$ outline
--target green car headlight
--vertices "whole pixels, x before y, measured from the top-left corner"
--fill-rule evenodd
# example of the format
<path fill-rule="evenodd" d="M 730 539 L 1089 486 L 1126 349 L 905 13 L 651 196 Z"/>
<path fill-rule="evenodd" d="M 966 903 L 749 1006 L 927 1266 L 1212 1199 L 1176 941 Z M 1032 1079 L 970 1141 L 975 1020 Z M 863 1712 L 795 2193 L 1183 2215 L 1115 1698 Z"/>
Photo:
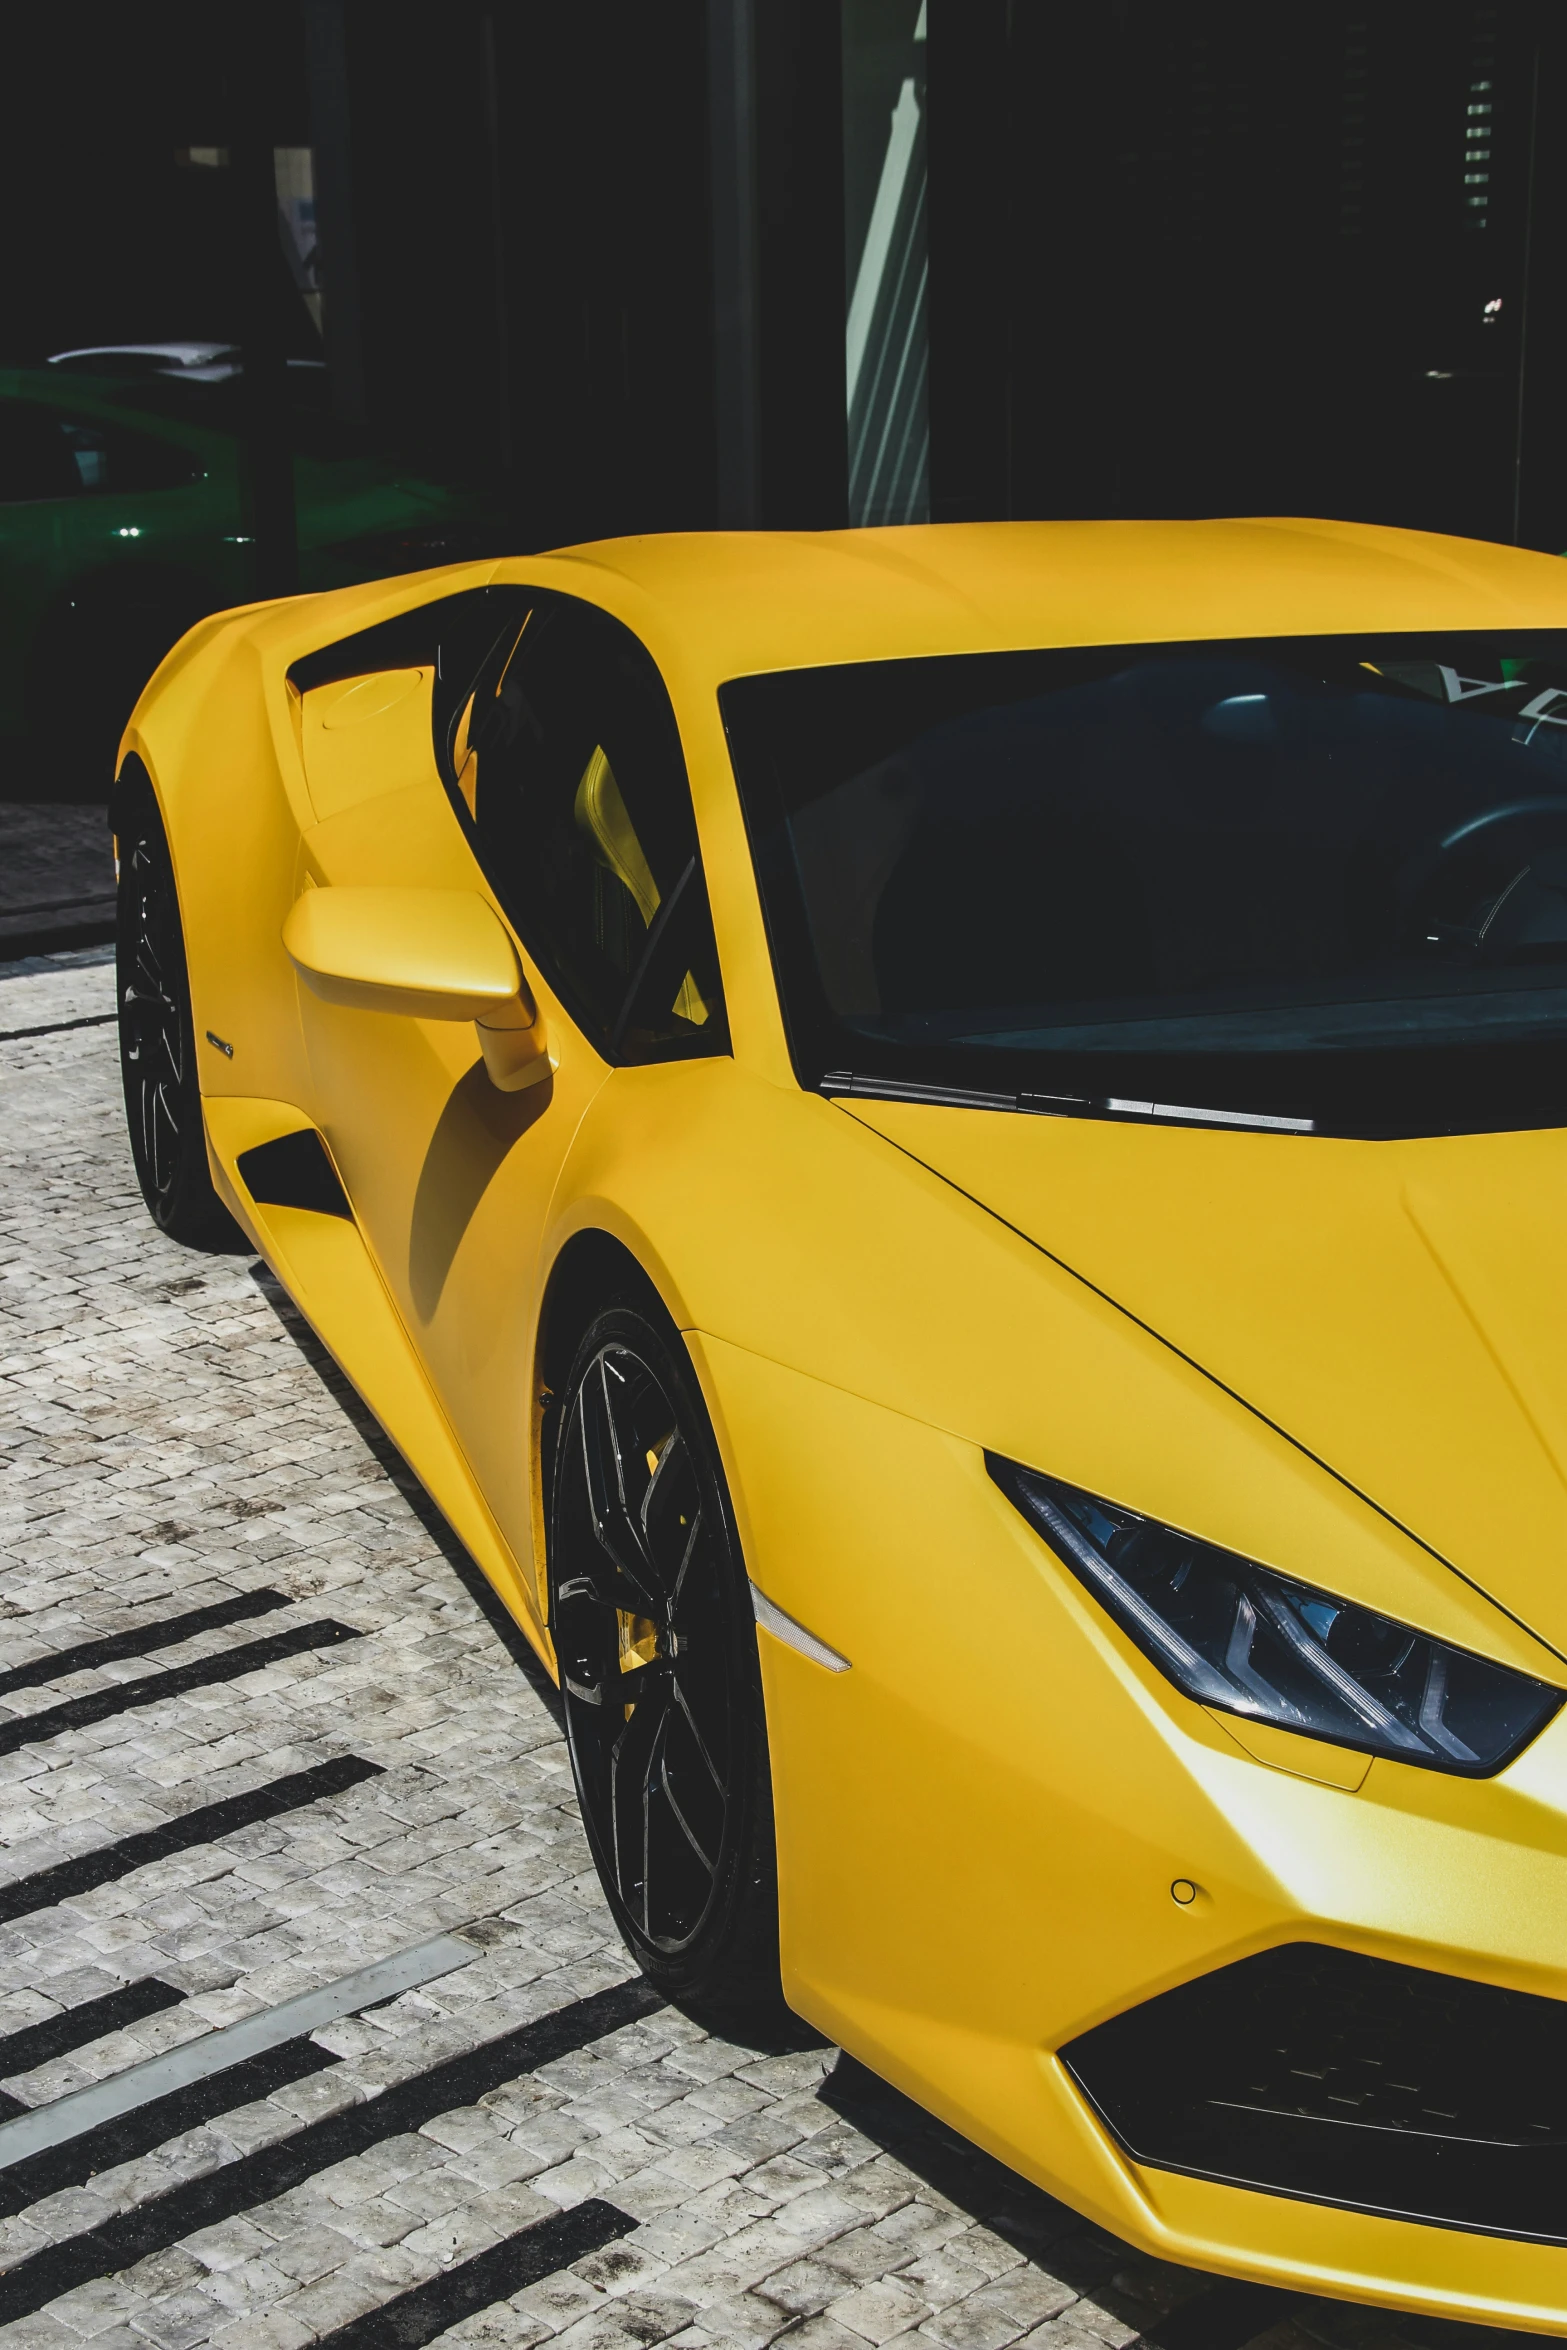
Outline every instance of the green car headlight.
<path fill-rule="evenodd" d="M 1206 1705 L 1402 1762 L 1473 1776 L 1491 1775 L 1512 1759 L 1563 1705 L 1563 1690 L 1425 1636 L 1405 1626 L 987 1452 L 990 1475 L 1068 1569 L 1082 1582 L 1143 1653 L 1188 1696 Z"/>

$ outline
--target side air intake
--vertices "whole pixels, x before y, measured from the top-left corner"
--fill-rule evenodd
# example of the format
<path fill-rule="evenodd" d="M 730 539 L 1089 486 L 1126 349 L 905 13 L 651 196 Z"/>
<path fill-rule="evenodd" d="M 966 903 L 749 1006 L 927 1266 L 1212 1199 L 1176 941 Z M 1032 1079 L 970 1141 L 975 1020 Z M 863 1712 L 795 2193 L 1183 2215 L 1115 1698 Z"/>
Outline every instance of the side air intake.
<path fill-rule="evenodd" d="M 313 1128 L 305 1128 L 246 1151 L 236 1159 L 237 1171 L 256 1205 L 283 1206 L 351 1219 L 351 1207 L 321 1138 Z"/>
<path fill-rule="evenodd" d="M 1567 2003 L 1321 1946 L 1300 1944 L 1258 1954 L 1165 1993 L 1077 2038 L 1059 2052 L 1072 2077 L 1122 2147 L 1140 2164 L 1306 2200 L 1442 2226 L 1548 2243 L 1567 2243 Z"/>

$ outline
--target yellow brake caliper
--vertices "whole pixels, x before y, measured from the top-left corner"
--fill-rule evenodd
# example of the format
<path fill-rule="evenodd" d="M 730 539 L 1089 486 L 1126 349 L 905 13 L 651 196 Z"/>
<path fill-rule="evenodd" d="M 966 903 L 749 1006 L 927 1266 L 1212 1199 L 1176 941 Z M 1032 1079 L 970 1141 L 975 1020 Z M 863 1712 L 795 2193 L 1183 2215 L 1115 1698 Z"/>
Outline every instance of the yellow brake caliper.
<path fill-rule="evenodd" d="M 619 1668 L 623 1675 L 655 1660 L 659 1651 L 657 1626 L 651 1619 L 617 1609 L 617 1623 Z M 646 1457 L 650 1476 L 656 1471 L 659 1457 L 657 1452 L 650 1450 Z M 629 1704 L 623 1707 L 623 1718 L 629 1720 L 634 1707 Z"/>

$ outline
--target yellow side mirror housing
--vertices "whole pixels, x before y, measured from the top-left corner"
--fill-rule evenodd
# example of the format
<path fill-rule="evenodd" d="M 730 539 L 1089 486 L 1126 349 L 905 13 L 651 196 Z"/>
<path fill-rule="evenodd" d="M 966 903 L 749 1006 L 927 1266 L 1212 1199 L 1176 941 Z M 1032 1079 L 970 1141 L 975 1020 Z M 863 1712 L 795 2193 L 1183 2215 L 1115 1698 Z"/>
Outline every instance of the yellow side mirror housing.
<path fill-rule="evenodd" d="M 474 891 L 387 887 L 319 887 L 306 890 L 290 910 L 283 927 L 283 946 L 307 987 L 327 1003 L 417 1018 L 476 1022 L 487 1069 L 501 1090 L 517 1090 L 546 1076 L 550 1067 L 543 1023 L 525 983 L 512 942 L 491 907 Z"/>

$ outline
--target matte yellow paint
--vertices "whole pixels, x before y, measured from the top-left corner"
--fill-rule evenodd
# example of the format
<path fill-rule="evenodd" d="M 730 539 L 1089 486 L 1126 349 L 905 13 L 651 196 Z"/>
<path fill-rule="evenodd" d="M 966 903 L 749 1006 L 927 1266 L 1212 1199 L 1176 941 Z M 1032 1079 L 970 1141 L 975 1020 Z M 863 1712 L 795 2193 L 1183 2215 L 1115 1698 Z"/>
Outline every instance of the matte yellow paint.
<path fill-rule="evenodd" d="M 341 886 L 309 889 L 293 905 L 283 927 L 284 949 L 312 992 L 325 1002 L 423 1019 L 492 1020 L 512 1006 L 519 1006 L 518 1028 L 534 1026 L 532 999 L 521 999 L 522 974 L 509 936 L 483 897 L 473 891 Z"/>
<path fill-rule="evenodd" d="M 1213 1719 L 1254 1759 L 1287 1772 L 1350 1791 L 1359 1791 L 1369 1772 L 1372 1759 L 1364 1753 L 1338 1747 L 1325 1741 L 1215 1710 Z"/>
<path fill-rule="evenodd" d="M 487 1074 L 492 1084 L 504 1092 L 519 1092 L 545 1082 L 552 1076 L 554 1064 L 549 1054 L 547 1027 L 534 1007 L 519 1000 L 518 1016 L 512 1020 L 477 1021 L 476 1030 Z M 533 1011 L 531 1020 L 520 1016 L 524 1010 Z"/>
<path fill-rule="evenodd" d="M 325 818 L 365 800 L 379 798 L 399 783 L 419 782 L 425 762 L 420 734 L 429 741 L 434 670 L 415 667 L 336 682 L 314 689 L 301 698 L 301 745 L 311 801 L 318 816 Z M 412 727 L 404 702 L 412 702 L 421 728 Z"/>
<path fill-rule="evenodd" d="M 1212 2209 L 1212 2191 L 1174 2174 L 1140 2173 L 1136 2182 L 1149 2199 L 1149 2242 L 1165 2242 L 1171 2257 L 1257 2279 L 1435 2316 L 1559 2334 L 1567 2255 L 1554 2248 L 1402 2224 L 1354 2213 L 1327 2213 L 1320 2208 L 1238 2190 L 1225 2194 L 1221 2216 Z"/>
<path fill-rule="evenodd" d="M 579 1233 L 610 1233 L 639 1260 L 685 1332 L 726 1462 L 749 1571 L 769 1598 L 854 1664 L 836 1675 L 760 1635 L 777 1810 L 784 1975 L 799 2010 L 983 2145 L 1120 2234 L 1164 2257 L 1347 2297 L 1567 2334 L 1567 2252 L 1378 2220 L 1132 2169 L 1080 2101 L 1053 2052 L 1092 2023 L 1238 1955 L 1302 1938 L 1567 1997 L 1567 1717 L 1493 1781 L 1467 1781 L 1255 1731 L 1183 1700 L 1125 1640 L 989 1481 L 988 1446 L 1566 1687 L 1567 1388 L 1560 1134 L 1389 1145 L 1092 1125 L 817 1099 L 794 1082 L 715 691 L 726 676 L 793 665 L 1021 646 L 1360 629 L 1567 626 L 1567 566 L 1541 555 L 1352 525 L 1268 522 L 1026 525 L 625 541 L 256 608 L 187 637 L 142 699 L 125 741 L 149 766 L 171 832 L 197 1015 L 236 1046 L 202 1061 L 212 1156 L 244 1222 L 543 1652 L 538 1333 L 553 1268 Z M 366 690 L 361 724 L 318 725 L 284 683 L 290 663 L 359 629 L 490 577 L 588 597 L 638 632 L 670 684 L 692 783 L 734 1054 L 611 1071 L 579 1033 L 496 904 L 435 774 L 422 688 Z M 282 942 L 294 903 L 367 889 L 468 891 L 503 931 L 548 1040 L 548 1076 L 513 1094 L 494 1084 L 469 1025 L 325 999 L 300 982 Z M 238 1186 L 237 1155 L 293 1123 L 322 1131 L 354 1206 L 355 1223 L 256 1207 Z"/>
<path fill-rule="evenodd" d="M 1567 1656 L 1567 1353 L 1560 1302 L 1567 1296 L 1567 1131 L 1366 1144 L 1329 1138 L 1205 1132 L 855 1101 L 852 1113 L 998 1212 L 1299 1440 Z"/>
<path fill-rule="evenodd" d="M 553 1665 L 549 1640 L 534 1595 L 481 1498 L 448 1422 L 430 1389 L 354 1222 L 253 1200 L 235 1163 L 244 1151 L 310 1124 L 290 1105 L 230 1099 L 207 1107 L 208 1138 L 221 1193 L 278 1278 L 330 1345 L 340 1367 L 373 1411 L 544 1658 Z"/>

